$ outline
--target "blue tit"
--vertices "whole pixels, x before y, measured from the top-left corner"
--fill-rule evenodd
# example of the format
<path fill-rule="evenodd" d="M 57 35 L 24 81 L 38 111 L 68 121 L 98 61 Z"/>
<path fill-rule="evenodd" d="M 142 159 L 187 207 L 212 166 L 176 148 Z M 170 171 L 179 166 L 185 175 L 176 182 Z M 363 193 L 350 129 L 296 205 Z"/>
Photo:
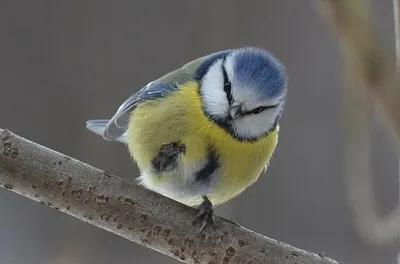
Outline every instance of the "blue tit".
<path fill-rule="evenodd" d="M 226 202 L 242 192 L 257 180 L 259 176 L 267 167 L 278 142 L 279 122 L 283 112 L 287 89 L 288 78 L 282 64 L 269 52 L 261 48 L 245 47 L 210 54 L 192 61 L 148 84 L 124 101 L 110 120 L 87 120 L 87 128 L 107 140 L 117 141 L 126 144 L 132 157 L 136 162 L 141 172 L 138 182 L 147 188 L 190 206 L 198 207 L 199 214 L 195 220 L 203 220 L 202 228 L 208 223 L 214 223 L 213 206 Z"/>

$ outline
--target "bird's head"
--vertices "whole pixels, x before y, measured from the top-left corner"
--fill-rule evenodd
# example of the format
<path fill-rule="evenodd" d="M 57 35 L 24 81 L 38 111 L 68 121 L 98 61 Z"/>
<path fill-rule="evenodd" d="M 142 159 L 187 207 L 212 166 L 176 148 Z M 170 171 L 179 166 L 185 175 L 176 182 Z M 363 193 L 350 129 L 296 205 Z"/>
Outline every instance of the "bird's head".
<path fill-rule="evenodd" d="M 283 66 L 275 57 L 267 51 L 262 49 L 245 47 L 247 48 L 234 49 L 213 54 L 203 61 L 196 73 L 197 78 L 200 82 L 200 92 L 204 113 L 212 120 L 229 132 L 236 138 L 240 140 L 251 141 L 263 136 L 267 134 L 275 128 L 281 116 L 285 101 L 288 79 Z"/>

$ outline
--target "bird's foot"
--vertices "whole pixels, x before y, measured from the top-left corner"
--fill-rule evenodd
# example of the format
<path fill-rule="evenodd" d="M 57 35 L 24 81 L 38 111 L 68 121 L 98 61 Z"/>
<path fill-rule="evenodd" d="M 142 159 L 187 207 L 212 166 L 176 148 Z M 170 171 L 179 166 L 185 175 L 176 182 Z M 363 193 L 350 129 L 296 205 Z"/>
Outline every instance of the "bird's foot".
<path fill-rule="evenodd" d="M 199 234 L 203 231 L 206 226 L 209 225 L 214 226 L 215 224 L 215 216 L 212 203 L 211 202 L 207 197 L 208 196 L 203 196 L 203 201 L 200 205 L 198 209 L 199 213 L 193 221 L 194 226 L 199 220 L 202 220 L 202 225 L 199 230 L 198 233 Z"/>
<path fill-rule="evenodd" d="M 186 153 L 186 149 L 185 145 L 178 142 L 173 142 L 162 146 L 157 156 L 152 160 L 152 164 L 154 168 L 158 171 L 170 171 L 176 168 L 178 156 L 181 154 L 185 154 Z"/>

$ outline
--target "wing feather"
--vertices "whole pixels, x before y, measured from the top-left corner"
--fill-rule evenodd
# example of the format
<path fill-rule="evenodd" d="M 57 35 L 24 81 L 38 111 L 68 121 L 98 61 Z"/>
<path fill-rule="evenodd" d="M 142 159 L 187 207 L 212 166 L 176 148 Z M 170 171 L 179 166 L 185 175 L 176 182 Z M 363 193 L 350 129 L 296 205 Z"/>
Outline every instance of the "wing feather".
<path fill-rule="evenodd" d="M 128 128 L 130 116 L 133 110 L 141 103 L 145 101 L 164 97 L 177 90 L 180 85 L 194 79 L 197 67 L 209 56 L 204 56 L 188 63 L 176 70 L 171 72 L 148 84 L 136 93 L 132 95 L 122 103 L 114 115 L 110 120 L 100 119 L 102 120 L 89 120 L 85 126 L 91 131 L 102 136 L 107 140 L 113 140 L 126 143 L 126 132 Z"/>

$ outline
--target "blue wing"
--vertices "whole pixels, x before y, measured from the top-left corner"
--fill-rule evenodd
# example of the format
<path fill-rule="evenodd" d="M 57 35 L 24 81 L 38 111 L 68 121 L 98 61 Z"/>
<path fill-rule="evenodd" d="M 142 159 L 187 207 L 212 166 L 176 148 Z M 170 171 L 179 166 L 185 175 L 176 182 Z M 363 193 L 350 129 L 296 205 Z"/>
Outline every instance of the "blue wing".
<path fill-rule="evenodd" d="M 101 136 L 103 136 L 105 129 L 110 120 L 108 119 L 99 119 L 95 120 L 91 120 L 87 121 L 86 125 L 87 129 Z M 114 139 L 115 141 L 123 143 L 127 143 L 127 132 L 124 132 L 122 135 Z"/>
<path fill-rule="evenodd" d="M 136 106 L 145 101 L 150 100 L 161 98 L 166 96 L 177 89 L 176 85 L 168 83 L 159 83 L 151 82 L 136 93 L 131 96 L 121 104 L 114 116 L 109 120 L 102 119 L 98 120 L 90 120 L 86 122 L 86 127 L 91 131 L 97 134 L 102 135 L 104 139 L 111 140 L 115 140 L 126 144 L 126 130 L 127 130 L 131 113 L 135 108 Z"/>

